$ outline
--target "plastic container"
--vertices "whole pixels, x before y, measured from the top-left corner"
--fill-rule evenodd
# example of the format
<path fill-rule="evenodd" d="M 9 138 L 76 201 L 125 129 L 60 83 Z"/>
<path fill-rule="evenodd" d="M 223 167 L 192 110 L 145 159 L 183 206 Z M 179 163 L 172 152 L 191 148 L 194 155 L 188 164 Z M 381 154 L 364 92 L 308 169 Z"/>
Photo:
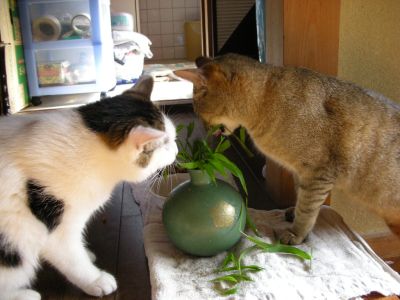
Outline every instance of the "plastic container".
<path fill-rule="evenodd" d="M 134 29 L 133 21 L 133 17 L 131 14 L 123 12 L 118 12 L 120 13 L 112 13 L 111 16 L 111 20 L 112 28 L 113 30 L 124 31 L 133 31 Z"/>
<path fill-rule="evenodd" d="M 29 89 L 29 93 L 31 97 L 46 95 L 52 95 L 94 92 L 105 92 L 113 88 L 116 83 L 113 52 L 113 44 L 111 31 L 110 0 L 18 0 L 20 15 Z"/>

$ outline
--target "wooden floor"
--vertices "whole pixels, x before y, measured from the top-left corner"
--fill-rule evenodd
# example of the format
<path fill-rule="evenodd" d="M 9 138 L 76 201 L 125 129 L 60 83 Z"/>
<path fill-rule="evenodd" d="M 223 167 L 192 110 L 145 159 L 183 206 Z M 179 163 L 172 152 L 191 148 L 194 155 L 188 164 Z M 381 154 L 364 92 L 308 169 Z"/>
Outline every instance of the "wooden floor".
<path fill-rule="evenodd" d="M 394 235 L 389 234 L 387 235 L 378 237 L 370 238 L 366 238 L 366 240 L 373 250 L 389 265 L 398 272 L 400 272 L 400 241 L 398 237 Z"/>
<path fill-rule="evenodd" d="M 92 221 L 88 229 L 87 239 L 89 247 L 95 254 L 97 258 L 96 265 L 114 275 L 118 283 L 118 289 L 116 293 L 102 298 L 103 299 L 117 299 L 142 300 L 151 299 L 151 290 L 148 269 L 143 246 L 142 224 L 142 220 L 138 206 L 134 201 L 130 186 L 126 183 L 122 183 L 115 189 L 111 200 L 104 211 L 98 214 Z M 62 299 L 66 300 L 91 299 L 95 299 L 88 296 L 65 280 L 63 276 L 49 266 L 45 266 L 39 273 L 37 282 L 34 288 L 38 290 L 41 294 L 43 299 Z"/>
<path fill-rule="evenodd" d="M 89 247 L 97 256 L 96 265 L 114 275 L 118 283 L 118 290 L 113 294 L 101 299 L 117 299 L 144 300 L 151 299 L 151 288 L 149 280 L 149 274 L 143 246 L 142 225 L 142 220 L 139 209 L 134 200 L 129 184 L 123 183 L 116 187 L 111 200 L 105 210 L 97 215 L 90 223 L 87 234 Z M 231 148 L 228 155 L 243 171 L 249 189 L 249 207 L 269 210 L 277 207 L 269 198 L 261 172 L 264 161 L 261 155 L 257 154 L 251 158 L 246 155 L 236 146 Z M 37 281 L 34 286 L 41 294 L 43 299 L 95 299 L 86 295 L 68 282 L 54 269 L 47 265 L 39 272 Z M 392 266 L 400 272 L 400 243 L 393 242 L 391 238 L 370 240 L 372 248 L 385 259 L 395 262 Z"/>

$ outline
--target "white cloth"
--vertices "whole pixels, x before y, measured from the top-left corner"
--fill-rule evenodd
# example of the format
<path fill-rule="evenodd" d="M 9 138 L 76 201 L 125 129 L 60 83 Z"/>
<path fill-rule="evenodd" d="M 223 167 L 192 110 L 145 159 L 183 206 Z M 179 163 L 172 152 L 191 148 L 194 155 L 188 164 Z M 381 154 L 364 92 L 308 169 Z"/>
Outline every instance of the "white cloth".
<path fill-rule="evenodd" d="M 152 58 L 153 57 L 153 53 L 151 52 L 150 47 L 152 43 L 148 37 L 140 33 L 135 32 L 131 31 L 119 31 L 113 30 L 112 33 L 114 44 L 115 45 L 127 44 L 130 45 L 136 50 L 143 54 L 144 56 L 148 58 Z"/>
<path fill-rule="evenodd" d="M 270 299 L 285 300 L 301 299 L 310 300 L 333 299 L 331 300 L 356 298 L 372 291 L 377 291 L 385 295 L 400 294 L 400 276 L 395 272 L 374 253 L 362 238 L 350 230 L 337 213 L 329 207 L 322 207 L 317 223 L 306 242 L 298 247 L 312 253 L 313 258 L 311 262 L 287 255 L 257 252 L 244 258 L 244 264 L 252 264 L 263 266 L 266 270 L 250 275 L 255 281 L 241 283 L 237 294 L 226 297 L 219 296 L 210 280 L 220 275 L 212 272 L 220 265 L 227 252 L 208 258 L 198 258 L 184 254 L 170 243 L 164 229 L 161 218 L 162 206 L 165 199 L 150 192 L 148 183 L 132 185 L 133 194 L 141 209 L 144 225 L 144 244 L 149 266 L 153 300 L 242 299 Z M 272 243 L 274 241 L 272 227 L 288 226 L 284 219 L 283 210 L 264 211 L 249 209 L 251 215 L 266 242 Z M 243 238 L 236 247 L 243 248 L 251 244 Z"/>
<path fill-rule="evenodd" d="M 152 44 L 149 38 L 143 34 L 131 31 L 121 31 L 113 30 L 112 32 L 114 44 L 114 53 L 117 83 L 131 83 L 140 77 L 143 71 L 145 58 L 152 58 L 153 54 L 150 49 L 151 44 Z"/>

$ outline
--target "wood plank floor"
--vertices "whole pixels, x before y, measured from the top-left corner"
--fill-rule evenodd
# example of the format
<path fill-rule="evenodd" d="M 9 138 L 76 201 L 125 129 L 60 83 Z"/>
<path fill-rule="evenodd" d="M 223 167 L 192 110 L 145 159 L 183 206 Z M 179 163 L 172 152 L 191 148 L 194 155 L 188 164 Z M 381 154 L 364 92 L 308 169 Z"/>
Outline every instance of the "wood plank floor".
<path fill-rule="evenodd" d="M 134 201 L 133 197 L 129 184 L 123 183 L 116 187 L 112 197 L 105 209 L 101 213 L 97 214 L 90 224 L 87 233 L 88 246 L 96 255 L 96 265 L 112 274 L 116 277 L 118 284 L 118 289 L 116 293 L 102 298 L 107 300 L 116 299 L 138 299 L 142 300 L 151 299 L 151 290 L 148 269 L 143 246 L 142 224 L 142 220 L 138 206 Z M 39 272 L 37 282 L 34 288 L 38 290 L 41 294 L 43 299 L 59 299 L 72 300 L 95 299 L 92 297 L 88 296 L 68 282 L 65 278 L 51 267 L 46 264 L 43 269 Z"/>
<path fill-rule="evenodd" d="M 386 235 L 372 238 L 366 238 L 366 241 L 374 251 L 377 254 L 389 265 L 396 271 L 400 273 L 400 241 L 398 237 L 391 234 Z"/>

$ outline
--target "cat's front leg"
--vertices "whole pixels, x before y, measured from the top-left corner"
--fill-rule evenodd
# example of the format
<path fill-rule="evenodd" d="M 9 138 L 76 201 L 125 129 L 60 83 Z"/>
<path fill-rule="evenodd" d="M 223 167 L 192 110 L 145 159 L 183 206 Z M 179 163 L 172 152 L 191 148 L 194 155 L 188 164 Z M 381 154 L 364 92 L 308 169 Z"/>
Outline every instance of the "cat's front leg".
<path fill-rule="evenodd" d="M 0 291 L 0 299 L 7 300 L 41 300 L 41 295 L 37 292 L 33 290 L 29 289 L 23 289 L 9 292 L 5 291 Z"/>
<path fill-rule="evenodd" d="M 91 262 L 94 263 L 96 260 L 96 256 L 93 252 L 86 248 L 87 253 Z"/>
<path fill-rule="evenodd" d="M 294 218 L 292 226 L 290 228 L 278 233 L 278 237 L 281 242 L 285 244 L 294 245 L 301 244 L 312 229 L 318 216 L 320 208 L 333 186 L 333 182 L 327 179 L 323 176 L 318 176 L 318 179 L 302 181 L 300 179 L 297 190 L 297 202 L 294 211 Z M 286 217 L 291 216 L 290 210 L 286 215 Z"/>
<path fill-rule="evenodd" d="M 92 262 L 89 253 L 83 244 L 81 234 L 68 230 L 63 230 L 63 228 L 59 228 L 51 234 L 44 250 L 42 254 L 43 258 L 49 262 L 63 274 L 68 280 L 88 294 L 94 296 L 100 297 L 114 292 L 117 288 L 117 284 L 115 278 L 110 274 L 97 268 Z"/>

